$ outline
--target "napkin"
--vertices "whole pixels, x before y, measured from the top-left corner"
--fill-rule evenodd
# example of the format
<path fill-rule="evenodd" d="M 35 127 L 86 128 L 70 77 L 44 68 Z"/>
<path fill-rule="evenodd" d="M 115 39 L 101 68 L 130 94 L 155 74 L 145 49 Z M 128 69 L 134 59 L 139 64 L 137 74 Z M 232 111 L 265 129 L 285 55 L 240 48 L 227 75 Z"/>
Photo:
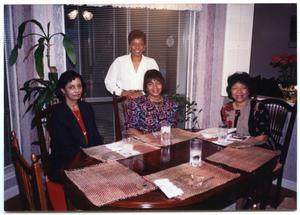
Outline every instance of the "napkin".
<path fill-rule="evenodd" d="M 199 132 L 204 138 L 209 139 L 213 138 L 217 138 L 218 134 L 217 136 L 218 132 L 218 128 L 208 128 L 200 131 Z"/>
<path fill-rule="evenodd" d="M 164 178 L 160 179 L 154 180 L 155 185 L 157 185 L 160 189 L 168 198 L 172 198 L 183 194 L 183 193 L 182 189 L 179 188 L 168 179 L 167 178 Z"/>
<path fill-rule="evenodd" d="M 140 153 L 140 152 L 133 149 L 134 148 L 132 144 L 126 144 L 121 142 L 123 141 L 119 141 L 110 144 L 106 144 L 105 146 L 112 151 L 116 152 L 121 155 L 125 157 L 133 156 L 141 154 Z"/>

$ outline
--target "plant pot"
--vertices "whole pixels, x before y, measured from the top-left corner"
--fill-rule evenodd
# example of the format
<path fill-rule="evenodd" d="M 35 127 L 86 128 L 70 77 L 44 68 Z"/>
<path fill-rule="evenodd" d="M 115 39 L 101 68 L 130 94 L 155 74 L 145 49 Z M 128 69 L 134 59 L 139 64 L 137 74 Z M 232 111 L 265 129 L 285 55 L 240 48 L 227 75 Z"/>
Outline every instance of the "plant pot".
<path fill-rule="evenodd" d="M 280 89 L 282 92 L 284 99 L 288 102 L 292 103 L 296 103 L 297 99 L 297 86 L 293 85 L 288 86 L 284 87 L 280 84 L 278 85 Z"/>

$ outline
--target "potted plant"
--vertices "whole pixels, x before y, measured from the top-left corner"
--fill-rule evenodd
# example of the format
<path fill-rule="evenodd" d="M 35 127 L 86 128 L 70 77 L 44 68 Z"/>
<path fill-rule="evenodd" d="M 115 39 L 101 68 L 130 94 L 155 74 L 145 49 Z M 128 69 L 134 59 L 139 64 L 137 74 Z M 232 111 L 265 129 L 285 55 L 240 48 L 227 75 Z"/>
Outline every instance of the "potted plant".
<path fill-rule="evenodd" d="M 40 22 L 34 19 L 33 19 L 22 22 L 18 28 L 18 33 L 17 40 L 16 44 L 11 52 L 9 59 L 10 64 L 13 65 L 17 62 L 18 54 L 18 50 L 22 48 L 23 40 L 31 36 L 38 36 L 37 43 L 32 46 L 27 52 L 23 61 L 27 60 L 30 54 L 34 52 L 35 67 L 38 78 L 34 78 L 29 80 L 25 82 L 20 90 L 25 91 L 25 95 L 23 99 L 24 104 L 28 101 L 28 106 L 25 113 L 31 110 L 35 114 L 40 111 L 57 101 L 55 92 L 57 84 L 58 76 L 56 67 L 51 65 L 50 58 L 51 54 L 50 49 L 52 45 L 51 40 L 54 36 L 62 36 L 63 40 L 62 42 L 68 58 L 72 64 L 76 64 L 76 56 L 74 51 L 74 47 L 69 37 L 61 32 L 50 34 L 50 22 L 48 22 L 46 33 Z M 31 23 L 39 27 L 40 33 L 29 33 L 24 36 L 25 29 L 28 23 Z M 49 70 L 48 76 L 48 80 L 44 80 L 44 54 L 47 59 L 47 66 Z M 32 122 L 34 123 L 34 118 Z"/>
<path fill-rule="evenodd" d="M 191 121 L 192 128 L 190 129 L 195 130 L 200 129 L 200 127 L 198 121 L 198 116 L 202 110 L 203 109 L 198 110 L 197 107 L 197 103 L 194 101 L 191 102 L 185 95 L 183 95 L 175 93 L 176 94 L 170 94 L 165 96 L 172 100 L 176 102 L 178 106 L 178 123 L 180 124 L 182 124 L 178 126 L 184 127 L 184 123 L 188 121 Z"/>
<path fill-rule="evenodd" d="M 297 83 L 297 56 L 295 55 L 281 54 L 283 55 L 277 55 L 273 56 L 270 64 L 272 67 L 279 68 L 279 72 L 280 74 L 277 80 L 279 88 L 280 88 L 282 92 L 285 99 L 293 103 L 295 103 L 297 96 L 297 91 L 296 87 Z"/>

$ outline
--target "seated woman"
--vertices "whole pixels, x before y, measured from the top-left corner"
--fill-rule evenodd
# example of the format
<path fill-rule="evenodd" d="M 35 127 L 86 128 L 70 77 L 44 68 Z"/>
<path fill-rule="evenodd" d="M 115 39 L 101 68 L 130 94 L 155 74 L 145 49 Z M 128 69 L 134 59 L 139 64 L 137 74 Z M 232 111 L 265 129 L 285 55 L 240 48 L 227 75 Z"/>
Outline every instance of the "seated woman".
<path fill-rule="evenodd" d="M 251 136 L 251 142 L 256 143 L 267 143 L 266 146 L 270 144 L 270 137 L 269 139 L 270 129 L 269 131 L 270 123 L 269 114 L 263 103 L 251 98 L 252 96 L 251 84 L 251 80 L 250 75 L 244 72 L 240 73 L 237 72 L 228 77 L 227 82 L 227 86 L 226 90 L 229 98 L 233 100 L 233 101 L 226 104 L 221 108 L 221 117 L 223 122 L 230 128 L 236 128 L 236 132 L 238 136 Z M 247 201 L 252 198 L 245 196 L 238 199 L 236 203 L 236 209 L 245 209 L 252 203 Z"/>
<path fill-rule="evenodd" d="M 252 94 L 251 85 L 251 80 L 250 75 L 244 72 L 240 73 L 237 72 L 228 77 L 227 82 L 228 85 L 226 89 L 229 98 L 233 100 L 233 101 L 226 104 L 222 107 L 221 111 L 221 115 L 222 121 L 226 123 L 229 128 L 235 128 L 238 130 L 236 132 L 238 136 L 250 136 L 254 143 L 262 143 L 267 141 L 269 137 L 270 132 L 269 128 L 270 124 L 269 114 L 263 103 L 251 98 Z"/>
<path fill-rule="evenodd" d="M 62 102 L 56 105 L 55 109 L 53 111 L 49 120 L 49 131 L 51 139 L 50 145 L 51 149 L 51 154 L 49 160 L 49 166 L 48 176 L 51 181 L 57 182 L 61 182 L 61 172 L 69 163 L 80 150 L 82 148 L 103 144 L 103 139 L 99 134 L 96 124 L 93 110 L 90 104 L 81 100 L 82 95 L 85 93 L 86 86 L 80 74 L 74 71 L 70 70 L 63 73 L 58 80 L 58 95 Z"/>
<path fill-rule="evenodd" d="M 125 121 L 125 125 L 128 130 L 130 134 L 137 135 L 153 132 L 160 131 L 162 123 L 167 123 L 173 127 L 177 126 L 177 111 L 178 107 L 176 103 L 162 96 L 165 84 L 164 78 L 160 72 L 156 70 L 149 70 L 145 73 L 144 80 L 143 89 L 146 94 L 142 96 L 135 99 L 129 99 L 127 104 Z"/>

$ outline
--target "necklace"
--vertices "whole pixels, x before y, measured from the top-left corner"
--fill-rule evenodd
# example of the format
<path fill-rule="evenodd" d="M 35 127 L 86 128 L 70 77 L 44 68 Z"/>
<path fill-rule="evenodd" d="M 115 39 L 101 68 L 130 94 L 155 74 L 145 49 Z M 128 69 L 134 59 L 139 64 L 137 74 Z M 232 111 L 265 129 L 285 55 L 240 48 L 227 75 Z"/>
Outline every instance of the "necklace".
<path fill-rule="evenodd" d="M 82 130 L 84 136 L 88 135 L 87 134 L 85 127 L 82 123 L 84 122 L 81 120 L 81 116 L 79 108 L 78 110 L 72 110 L 72 111 L 74 115 Z"/>
<path fill-rule="evenodd" d="M 78 110 L 72 110 L 73 113 L 77 121 L 80 121 L 80 117 L 81 119 L 80 115 L 80 111 Z"/>
<path fill-rule="evenodd" d="M 163 97 L 161 97 L 158 99 L 151 99 L 149 96 L 149 99 L 152 103 L 157 104 L 161 103 L 163 101 Z"/>

